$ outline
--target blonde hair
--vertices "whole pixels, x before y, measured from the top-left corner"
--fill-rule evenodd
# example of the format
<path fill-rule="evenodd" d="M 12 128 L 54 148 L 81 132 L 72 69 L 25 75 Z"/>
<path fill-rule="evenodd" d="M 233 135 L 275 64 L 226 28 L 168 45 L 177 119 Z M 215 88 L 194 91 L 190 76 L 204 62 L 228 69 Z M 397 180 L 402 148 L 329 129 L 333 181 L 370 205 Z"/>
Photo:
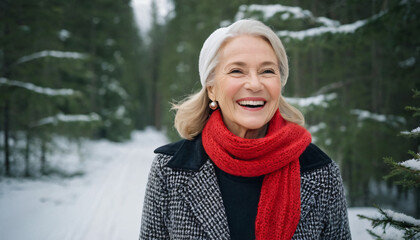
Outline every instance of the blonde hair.
<path fill-rule="evenodd" d="M 214 70 L 218 63 L 219 51 L 225 44 L 228 40 L 241 35 L 249 35 L 261 37 L 269 42 L 273 49 L 278 59 L 282 89 L 284 87 L 288 78 L 289 69 L 287 56 L 283 45 L 277 35 L 268 27 L 259 21 L 253 20 L 240 20 L 225 28 L 221 28 L 212 33 L 205 42 L 200 53 L 199 66 L 201 82 L 203 86 L 200 91 L 189 96 L 180 102 L 172 104 L 172 109 L 176 111 L 174 125 L 181 137 L 191 140 L 201 133 L 206 123 L 211 112 L 209 106 L 210 101 L 207 91 L 207 86 L 212 86 L 214 83 Z M 282 95 L 280 96 L 279 105 L 279 110 L 283 118 L 288 121 L 304 126 L 304 117 L 300 111 L 286 102 Z"/>

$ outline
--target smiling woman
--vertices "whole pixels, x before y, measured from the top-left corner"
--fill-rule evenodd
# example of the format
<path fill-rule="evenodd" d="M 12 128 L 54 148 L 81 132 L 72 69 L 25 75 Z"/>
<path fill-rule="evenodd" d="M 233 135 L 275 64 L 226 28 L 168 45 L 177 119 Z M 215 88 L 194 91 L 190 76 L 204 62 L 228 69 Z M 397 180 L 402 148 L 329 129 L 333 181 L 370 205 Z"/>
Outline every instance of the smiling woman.
<path fill-rule="evenodd" d="M 199 68 L 202 90 L 176 105 L 175 127 L 184 140 L 155 149 L 156 156 L 149 177 L 143 211 L 140 239 L 338 239 L 350 239 L 346 205 L 341 177 L 337 165 L 311 141 L 311 135 L 303 126 L 304 122 L 302 114 L 286 102 L 280 93 L 288 78 L 288 65 L 286 53 L 280 40 L 270 28 L 255 20 L 240 20 L 227 27 L 218 29 L 209 36 L 202 48 L 199 60 Z"/>
<path fill-rule="evenodd" d="M 279 69 L 276 55 L 270 44 L 264 38 L 247 35 L 242 35 L 234 38 L 224 44 L 219 51 L 219 63 L 215 70 L 215 80 L 214 85 L 207 87 L 209 97 L 213 102 L 217 102 L 223 114 L 223 120 L 229 130 L 234 134 L 243 138 L 257 138 L 265 136 L 267 124 L 278 109 L 281 89 L 281 85 Z"/>

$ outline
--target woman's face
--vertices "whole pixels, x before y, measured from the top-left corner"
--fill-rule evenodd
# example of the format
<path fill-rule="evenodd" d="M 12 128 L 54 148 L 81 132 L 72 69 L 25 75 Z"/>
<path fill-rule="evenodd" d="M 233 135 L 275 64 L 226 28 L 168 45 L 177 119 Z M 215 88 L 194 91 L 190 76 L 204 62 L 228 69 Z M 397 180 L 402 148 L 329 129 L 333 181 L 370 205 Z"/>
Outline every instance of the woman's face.
<path fill-rule="evenodd" d="M 233 38 L 227 42 L 219 51 L 219 63 L 215 69 L 215 78 L 214 85 L 207 88 L 210 99 L 218 102 L 223 118 L 225 124 L 231 132 L 240 137 L 247 138 L 250 132 L 255 136 L 261 137 L 265 135 L 266 126 L 273 116 L 279 106 L 279 99 L 281 92 L 281 83 L 278 62 L 274 51 L 269 43 L 260 37 L 244 35 Z"/>

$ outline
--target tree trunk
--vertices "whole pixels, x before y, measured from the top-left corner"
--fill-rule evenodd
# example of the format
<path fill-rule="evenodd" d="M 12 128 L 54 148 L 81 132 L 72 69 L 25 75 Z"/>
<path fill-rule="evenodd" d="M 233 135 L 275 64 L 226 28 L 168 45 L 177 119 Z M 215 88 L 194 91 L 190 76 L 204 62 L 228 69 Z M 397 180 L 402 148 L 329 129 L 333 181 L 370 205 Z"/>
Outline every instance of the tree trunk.
<path fill-rule="evenodd" d="M 154 125 L 156 129 L 161 129 L 162 124 L 161 121 L 161 111 L 160 106 L 161 104 L 160 97 L 156 90 L 155 94 L 154 109 Z"/>
<path fill-rule="evenodd" d="M 10 104 L 9 99 L 12 90 L 9 88 L 7 92 L 3 95 L 4 101 L 4 116 L 3 114 L 4 122 L 4 144 L 5 166 L 5 172 L 6 176 L 11 176 L 10 167 L 10 148 L 9 135 L 10 131 L 9 120 L 10 117 L 9 112 L 9 108 Z M 10 58 L 10 48 L 6 47 L 2 49 L 3 55 L 4 60 L 2 69 L 3 69 L 2 75 L 7 79 L 11 76 L 10 72 L 10 68 L 12 61 Z M 9 15 L 10 11 L 7 11 L 9 4 L 7 0 L 6 2 L 2 4 L 4 8 L 0 8 L 0 15 L 3 15 L 6 21 L 4 21 L 3 36 L 4 37 L 10 36 L 10 17 Z"/>
<path fill-rule="evenodd" d="M 420 189 L 415 189 L 414 192 L 414 199 L 416 204 L 415 209 L 416 209 L 415 212 L 415 216 L 416 218 L 420 218 Z"/>
<path fill-rule="evenodd" d="M 293 75 L 293 80 L 294 96 L 301 96 L 301 86 L 300 82 L 299 65 L 299 53 L 297 50 L 293 50 L 292 53 L 292 64 L 291 68 Z"/>
<path fill-rule="evenodd" d="M 5 164 L 5 171 L 6 176 L 10 176 L 10 154 L 9 145 L 10 147 L 9 138 L 9 101 L 7 98 L 4 105 L 4 142 Z"/>
<path fill-rule="evenodd" d="M 90 66 L 92 75 L 91 78 L 91 93 L 90 97 L 91 105 L 91 111 L 96 112 L 98 112 L 99 107 L 98 106 L 98 101 L 97 97 L 98 91 L 98 77 L 96 72 L 95 63 L 95 59 L 97 51 L 95 42 L 96 40 L 96 31 L 97 25 L 99 20 L 96 17 L 91 19 L 90 36 L 90 40 L 89 53 L 93 60 L 90 60 Z"/>
<path fill-rule="evenodd" d="M 30 157 L 30 133 L 29 131 L 31 130 L 27 130 L 26 135 L 26 139 L 25 156 L 25 177 L 29 177 L 30 175 L 29 163 Z"/>
<path fill-rule="evenodd" d="M 46 143 L 45 139 L 41 139 L 41 160 L 40 158 L 41 164 L 41 171 L 42 175 L 46 175 L 47 174 L 46 163 Z"/>

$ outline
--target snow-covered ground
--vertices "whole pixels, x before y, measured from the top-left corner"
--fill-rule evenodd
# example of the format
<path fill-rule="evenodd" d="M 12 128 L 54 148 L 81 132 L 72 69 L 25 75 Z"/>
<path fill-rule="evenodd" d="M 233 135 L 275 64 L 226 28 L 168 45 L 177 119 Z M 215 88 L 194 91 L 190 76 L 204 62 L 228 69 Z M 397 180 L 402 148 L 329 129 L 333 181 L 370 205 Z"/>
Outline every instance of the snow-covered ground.
<path fill-rule="evenodd" d="M 85 175 L 69 179 L 51 178 L 44 178 L 35 180 L 0 178 L 0 239 L 9 240 L 79 240 L 138 239 L 142 205 L 147 178 L 151 162 L 154 156 L 153 150 L 167 141 L 163 134 L 149 129 L 142 132 L 133 133 L 133 141 L 121 144 L 105 141 L 89 142 L 85 143 L 85 149 L 89 149 L 89 154 L 83 161 Z M 72 159 L 79 159 L 71 154 L 67 156 L 54 156 Z"/>
<path fill-rule="evenodd" d="M 0 178 L 0 238 L 6 240 L 94 240 L 98 239 L 109 240 L 119 240 L 138 239 L 140 225 L 142 205 L 149 169 L 154 156 L 153 151 L 156 147 L 166 143 L 167 139 L 163 134 L 150 129 L 134 133 L 131 141 L 121 144 L 105 141 L 87 142 L 84 147 L 90 151 L 83 161 L 84 175 L 77 177 L 66 179 L 56 177 L 42 178 L 37 180 Z M 370 226 L 368 220 L 360 220 L 356 214 L 374 215 L 377 211 L 372 208 L 350 208 L 349 212 L 350 224 L 353 239 L 371 239 L 365 229 Z M 55 157 L 78 159 L 68 154 L 63 156 L 56 155 Z"/>

